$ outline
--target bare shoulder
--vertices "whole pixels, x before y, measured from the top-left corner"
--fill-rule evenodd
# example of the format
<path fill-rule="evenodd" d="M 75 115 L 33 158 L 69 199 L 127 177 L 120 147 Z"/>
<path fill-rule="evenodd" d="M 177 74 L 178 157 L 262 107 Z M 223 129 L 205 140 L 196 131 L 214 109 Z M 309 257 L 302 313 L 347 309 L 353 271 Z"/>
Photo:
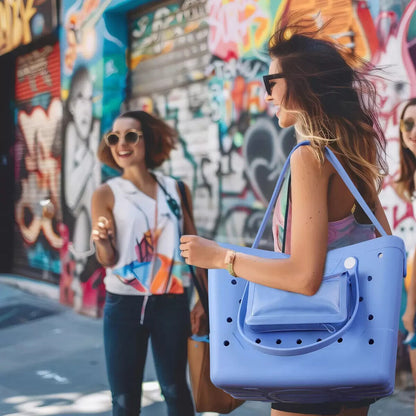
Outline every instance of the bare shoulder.
<path fill-rule="evenodd" d="M 114 195 L 109 185 L 105 183 L 97 187 L 94 192 L 92 198 L 93 203 L 98 203 L 108 205 L 112 205 L 114 202 Z"/>
<path fill-rule="evenodd" d="M 291 159 L 291 168 L 292 174 L 304 176 L 313 175 L 316 179 L 321 178 L 328 177 L 332 172 L 329 167 L 332 166 L 330 163 L 321 163 L 321 162 L 310 146 L 301 146 L 292 153 Z"/>

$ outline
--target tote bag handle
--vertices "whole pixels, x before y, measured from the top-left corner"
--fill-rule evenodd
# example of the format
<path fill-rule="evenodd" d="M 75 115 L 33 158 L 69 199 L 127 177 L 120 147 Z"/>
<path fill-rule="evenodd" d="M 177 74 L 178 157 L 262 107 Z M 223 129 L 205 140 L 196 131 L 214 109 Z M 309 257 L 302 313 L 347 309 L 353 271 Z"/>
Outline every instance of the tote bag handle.
<path fill-rule="evenodd" d="M 327 147 L 325 147 L 325 154 L 327 158 L 334 167 L 358 203 L 381 235 L 386 236 L 387 234 L 365 201 L 341 164 L 332 151 Z M 284 164 L 265 214 L 253 244 L 251 248 L 257 248 L 266 227 L 269 218 L 274 207 L 285 177 L 288 168 L 290 163 L 290 159 L 294 151 L 299 147 L 305 145 L 309 145 L 310 141 L 303 141 L 295 146 L 290 153 Z"/>
<path fill-rule="evenodd" d="M 246 334 L 244 320 L 246 314 L 248 294 L 248 284 L 246 285 L 239 310 L 238 309 L 237 325 L 239 333 L 245 340 L 249 344 L 254 348 L 259 350 L 264 353 L 272 355 L 290 356 L 308 353 L 321 349 L 331 344 L 340 338 L 352 324 L 357 314 L 359 306 L 359 291 L 358 268 L 358 259 L 352 256 L 347 258 L 344 264 L 345 269 L 344 273 L 347 273 L 353 286 L 354 296 L 354 307 L 351 315 L 344 325 L 329 336 L 321 340 L 322 341 L 301 346 L 282 348 L 274 346 L 272 347 L 264 345 L 255 341 L 262 337 L 260 333 L 253 334 L 254 330 L 250 334 Z M 349 263 L 348 267 L 345 266 Z"/>

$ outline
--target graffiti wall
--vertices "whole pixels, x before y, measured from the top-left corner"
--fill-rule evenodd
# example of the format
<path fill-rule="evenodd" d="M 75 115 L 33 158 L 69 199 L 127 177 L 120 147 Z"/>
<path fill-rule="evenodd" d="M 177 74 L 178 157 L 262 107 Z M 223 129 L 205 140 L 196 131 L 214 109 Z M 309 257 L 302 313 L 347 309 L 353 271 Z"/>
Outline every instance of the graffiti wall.
<path fill-rule="evenodd" d="M 283 162 L 294 141 L 293 130 L 281 131 L 265 103 L 261 76 L 268 71 L 269 60 L 265 49 L 274 24 L 283 14 L 294 12 L 314 16 L 318 26 L 330 20 L 325 32 L 335 40 L 354 50 L 359 55 L 388 70 L 386 76 L 377 87 L 380 94 L 380 117 L 387 135 L 390 171 L 383 190 L 382 199 L 395 232 L 403 236 L 410 247 L 416 244 L 411 208 L 399 200 L 392 186 L 398 167 L 398 116 L 402 102 L 415 93 L 416 33 L 415 1 L 350 1 L 329 1 L 324 3 L 313 0 L 271 2 L 258 0 L 195 0 L 161 5 L 138 15 L 133 19 L 131 32 L 131 92 L 130 107 L 154 111 L 172 123 L 180 132 L 181 144 L 164 170 L 182 178 L 193 187 L 195 203 L 195 215 L 200 233 L 207 236 L 240 244 L 249 244 L 253 239 Z M 271 234 L 265 236 L 264 245 L 271 247 Z"/>
<path fill-rule="evenodd" d="M 61 149 L 60 134 L 60 125 L 62 118 L 62 108 L 60 98 L 60 59 L 58 43 L 43 48 L 17 58 L 16 67 L 16 114 L 17 120 L 15 153 L 15 177 L 16 189 L 15 216 L 16 222 L 15 239 L 15 271 L 58 284 L 61 267 L 59 253 L 63 243 L 60 233 L 62 218 L 60 199 Z"/>
<path fill-rule="evenodd" d="M 93 156 L 101 134 L 110 128 L 113 119 L 123 108 L 141 109 L 159 114 L 178 130 L 180 137 L 179 145 L 162 169 L 173 176 L 182 178 L 193 190 L 196 222 L 201 235 L 238 244 L 251 244 L 284 161 L 295 141 L 293 129 L 280 129 L 271 109 L 265 103 L 261 76 L 267 73 L 270 60 L 266 52 L 267 42 L 276 21 L 284 14 L 295 11 L 315 18 L 318 25 L 332 19 L 325 33 L 387 71 L 385 77 L 376 84 L 380 95 L 380 119 L 387 136 L 390 171 L 381 196 L 394 232 L 404 238 L 409 248 L 416 245 L 412 208 L 398 198 L 392 186 L 398 171 L 398 117 L 403 101 L 416 94 L 416 0 L 321 1 L 313 0 L 189 0 L 139 3 L 126 0 L 102 0 L 76 1 L 64 0 L 62 10 L 61 50 L 63 117 L 62 191 L 62 213 L 66 229 L 61 257 L 62 267 L 61 287 L 66 302 L 85 306 L 85 293 L 99 287 L 102 275 L 92 256 L 88 257 L 90 224 L 89 201 L 92 190 L 101 181 L 114 173 L 106 167 L 99 169 Z M 272 233 L 267 231 L 261 246 L 271 248 Z"/>
<path fill-rule="evenodd" d="M 114 15 L 104 19 L 103 13 L 111 1 L 106 0 L 72 1 L 63 1 L 61 43 L 63 119 L 62 128 L 63 148 L 62 155 L 62 188 L 63 236 L 64 243 L 61 252 L 62 267 L 60 284 L 61 302 L 73 306 L 75 310 L 88 315 L 100 316 L 105 295 L 103 283 L 104 270 L 95 259 L 91 237 L 91 213 L 90 209 L 92 193 L 100 185 L 102 178 L 101 167 L 96 157 L 96 153 L 102 132 L 108 127 L 107 119 L 112 120 L 112 115 L 117 114 L 124 97 L 124 90 L 121 86 L 125 83 L 126 75 L 124 60 L 126 45 L 122 40 L 127 34 L 118 33 L 123 27 L 119 21 L 120 17 Z M 110 34 L 108 27 L 116 28 L 116 33 Z"/>
<path fill-rule="evenodd" d="M 14 0 L 16 1 L 0 0 L 0 55 L 4 54 L 20 46 L 29 44 L 37 39 L 53 32 L 57 25 L 57 15 L 56 0 Z"/>

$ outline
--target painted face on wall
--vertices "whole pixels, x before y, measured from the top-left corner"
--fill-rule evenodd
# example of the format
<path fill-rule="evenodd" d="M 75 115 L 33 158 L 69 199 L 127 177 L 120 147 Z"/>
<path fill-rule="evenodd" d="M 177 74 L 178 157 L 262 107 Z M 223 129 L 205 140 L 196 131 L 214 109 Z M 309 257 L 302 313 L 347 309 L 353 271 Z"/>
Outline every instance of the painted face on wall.
<path fill-rule="evenodd" d="M 403 139 L 404 144 L 416 157 L 416 105 L 411 105 L 406 108 L 403 118 L 401 121 L 400 127 Z"/>
<path fill-rule="evenodd" d="M 284 128 L 292 126 L 296 123 L 296 118 L 295 114 L 284 107 L 283 102 L 286 92 L 287 88 L 286 81 L 284 77 L 280 78 L 270 79 L 268 82 L 268 87 L 269 91 L 266 91 L 265 99 L 267 103 L 271 103 L 277 107 L 275 115 L 278 119 L 280 127 Z M 275 74 L 279 74 L 282 72 L 279 60 L 278 58 L 274 58 L 270 64 L 269 69 L 269 75 Z"/>
<path fill-rule="evenodd" d="M 93 105 L 92 101 L 93 95 L 93 87 L 92 83 L 89 79 L 85 78 L 80 80 L 77 85 L 73 87 L 73 92 L 71 97 L 71 101 L 69 105 L 69 109 L 72 115 L 75 127 L 81 139 L 86 140 L 91 132 L 93 116 Z"/>
<path fill-rule="evenodd" d="M 107 145 L 110 144 L 112 155 L 116 163 L 124 170 L 132 166 L 145 163 L 145 144 L 143 134 L 141 130 L 141 124 L 138 120 L 131 118 L 119 118 L 114 121 L 112 132 L 116 134 L 107 136 Z M 115 140 L 117 136 L 119 140 Z"/>

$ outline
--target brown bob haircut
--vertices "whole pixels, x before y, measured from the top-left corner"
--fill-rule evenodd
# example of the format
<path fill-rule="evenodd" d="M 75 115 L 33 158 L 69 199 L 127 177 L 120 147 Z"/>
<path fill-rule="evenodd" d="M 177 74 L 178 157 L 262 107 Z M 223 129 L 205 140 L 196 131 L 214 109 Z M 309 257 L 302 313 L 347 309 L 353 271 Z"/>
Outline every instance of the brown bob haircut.
<path fill-rule="evenodd" d="M 145 157 L 146 167 L 150 169 L 156 168 L 169 158 L 171 150 L 175 148 L 178 135 L 176 131 L 161 119 L 144 111 L 129 111 L 121 114 L 116 118 L 129 118 L 134 119 L 140 122 L 145 144 Z M 111 150 L 106 144 L 104 140 L 101 140 L 97 153 L 98 159 L 105 164 L 119 171 L 120 167 L 115 161 L 112 155 Z"/>

